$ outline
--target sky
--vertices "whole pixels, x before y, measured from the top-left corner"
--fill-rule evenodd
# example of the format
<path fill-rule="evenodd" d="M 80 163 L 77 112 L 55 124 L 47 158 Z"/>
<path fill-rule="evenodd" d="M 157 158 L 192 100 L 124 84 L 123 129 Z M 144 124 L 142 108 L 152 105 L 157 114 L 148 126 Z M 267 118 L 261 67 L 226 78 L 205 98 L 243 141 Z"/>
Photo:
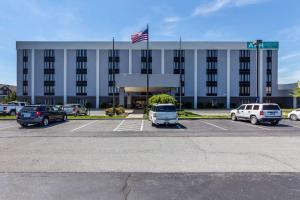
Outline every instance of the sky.
<path fill-rule="evenodd" d="M 142 30 L 149 24 L 150 41 L 178 41 L 181 35 L 183 41 L 251 41 L 255 39 L 262 39 L 266 41 L 280 41 L 279 58 L 279 83 L 290 83 L 300 80 L 300 0 L 294 0 L 175 0 L 74 0 L 0 0 L 0 83 L 11 84 L 16 84 L 16 41 L 105 41 L 110 40 L 114 37 L 121 41 L 129 41 L 132 33 Z"/>

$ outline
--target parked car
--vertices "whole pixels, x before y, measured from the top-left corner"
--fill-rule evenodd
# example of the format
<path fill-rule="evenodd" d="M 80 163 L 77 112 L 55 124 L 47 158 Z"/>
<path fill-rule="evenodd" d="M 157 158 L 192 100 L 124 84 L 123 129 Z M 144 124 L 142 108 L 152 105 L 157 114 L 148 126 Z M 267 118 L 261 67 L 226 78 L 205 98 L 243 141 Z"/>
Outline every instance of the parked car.
<path fill-rule="evenodd" d="M 300 108 L 297 109 L 292 111 L 293 112 L 288 113 L 288 118 L 294 121 L 296 121 L 300 119 Z"/>
<path fill-rule="evenodd" d="M 261 104 L 244 104 L 239 107 L 239 108 L 235 109 L 230 112 L 231 118 L 233 121 L 242 120 L 248 120 L 253 124 L 255 125 L 264 122 L 269 122 L 273 125 L 277 125 L 282 118 L 282 112 L 278 104 L 263 103 Z"/>
<path fill-rule="evenodd" d="M 63 110 L 59 109 L 54 106 L 42 105 L 31 105 L 29 106 L 24 106 L 17 114 L 17 121 L 21 126 L 25 126 L 37 124 L 41 124 L 43 126 L 48 126 L 50 122 L 59 121 L 66 121 L 67 119 L 67 115 Z"/>
<path fill-rule="evenodd" d="M 88 113 L 88 109 L 86 107 L 79 104 L 68 104 L 64 106 L 63 105 L 63 109 L 67 114 L 68 115 L 87 115 Z"/>
<path fill-rule="evenodd" d="M 177 124 L 178 122 L 178 115 L 176 109 L 176 107 L 172 104 L 154 104 L 149 112 L 149 119 L 152 123 L 152 125 L 169 124 Z"/>
<path fill-rule="evenodd" d="M 8 115 L 16 115 L 16 113 L 20 111 L 25 105 L 28 105 L 28 103 L 24 102 L 19 102 L 16 101 L 12 102 L 8 102 L 10 103 L 0 105 L 0 113 Z"/>

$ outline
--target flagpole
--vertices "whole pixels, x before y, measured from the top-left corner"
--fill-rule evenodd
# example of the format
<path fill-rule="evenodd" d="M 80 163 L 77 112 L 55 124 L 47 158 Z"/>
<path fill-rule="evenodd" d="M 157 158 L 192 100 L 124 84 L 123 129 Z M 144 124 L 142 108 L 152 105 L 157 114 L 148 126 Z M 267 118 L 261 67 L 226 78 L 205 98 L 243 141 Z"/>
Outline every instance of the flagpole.
<path fill-rule="evenodd" d="M 147 36 L 147 51 L 146 62 L 146 66 L 147 76 L 146 74 L 147 78 L 146 76 L 147 81 L 147 85 L 146 88 L 147 86 L 146 93 L 146 108 L 148 108 L 148 104 L 149 88 L 149 28 L 147 23 L 148 38 Z"/>
<path fill-rule="evenodd" d="M 112 58 L 112 75 L 113 77 L 112 76 L 113 82 L 113 115 L 115 115 L 115 47 L 114 36 L 113 39 L 113 43 Z"/>
<path fill-rule="evenodd" d="M 179 108 L 181 112 L 182 108 L 182 84 L 181 86 L 182 82 L 182 76 L 181 61 L 181 56 L 182 58 L 181 53 L 181 38 L 180 36 L 180 41 L 179 48 L 180 46 L 179 51 L 179 70 L 180 76 L 179 83 L 180 81 L 179 94 L 180 92 L 179 96 L 179 100 L 180 106 L 179 104 L 180 108 Z"/>

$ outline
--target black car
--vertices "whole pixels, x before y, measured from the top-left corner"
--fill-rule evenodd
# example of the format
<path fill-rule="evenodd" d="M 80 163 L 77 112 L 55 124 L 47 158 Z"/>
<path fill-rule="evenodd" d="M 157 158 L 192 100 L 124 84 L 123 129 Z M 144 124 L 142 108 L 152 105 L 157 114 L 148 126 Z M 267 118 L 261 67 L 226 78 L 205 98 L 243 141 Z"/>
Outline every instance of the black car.
<path fill-rule="evenodd" d="M 50 122 L 59 121 L 66 121 L 67 119 L 67 115 L 63 110 L 58 108 L 54 106 L 42 105 L 33 105 L 29 106 L 26 106 L 21 109 L 17 114 L 17 122 L 22 126 L 27 126 L 31 124 L 40 124 L 44 126 L 47 126 Z"/>

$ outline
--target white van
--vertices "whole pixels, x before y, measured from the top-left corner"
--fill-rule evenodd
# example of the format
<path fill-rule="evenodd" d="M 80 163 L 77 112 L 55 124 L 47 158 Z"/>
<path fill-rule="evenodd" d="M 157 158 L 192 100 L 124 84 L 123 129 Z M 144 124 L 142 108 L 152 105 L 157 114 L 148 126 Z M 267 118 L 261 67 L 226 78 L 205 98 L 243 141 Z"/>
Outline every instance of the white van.
<path fill-rule="evenodd" d="M 178 122 L 178 117 L 177 113 L 176 108 L 173 104 L 154 104 L 149 112 L 149 119 L 152 123 L 152 125 L 169 124 L 177 124 Z"/>

